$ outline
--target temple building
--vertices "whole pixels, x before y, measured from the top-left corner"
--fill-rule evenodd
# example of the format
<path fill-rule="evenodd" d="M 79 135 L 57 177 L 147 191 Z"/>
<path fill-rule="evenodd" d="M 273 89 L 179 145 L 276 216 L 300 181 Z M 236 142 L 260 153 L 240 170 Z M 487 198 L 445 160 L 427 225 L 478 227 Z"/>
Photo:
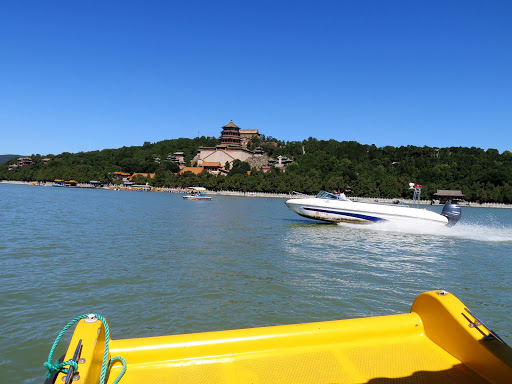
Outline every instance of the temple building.
<path fill-rule="evenodd" d="M 252 138 L 255 137 L 260 138 L 260 134 L 258 130 L 240 130 L 240 132 L 241 142 L 242 146 L 247 146 L 247 145 Z"/>
<path fill-rule="evenodd" d="M 221 127 L 222 129 L 220 140 L 220 145 L 233 146 L 241 146 L 240 128 L 234 124 L 232 119 L 229 124 Z"/>
<path fill-rule="evenodd" d="M 260 134 L 258 130 L 243 130 L 231 121 L 229 123 L 221 127 L 222 131 L 219 140 L 219 145 L 212 147 L 200 147 L 197 152 L 196 156 L 192 159 L 191 163 L 197 167 L 201 167 L 204 171 L 215 174 L 227 174 L 226 163 L 229 163 L 229 168 L 232 167 L 234 160 L 238 160 L 248 162 L 252 168 L 259 169 L 268 170 L 273 166 L 285 171 L 286 165 L 293 160 L 279 156 L 277 160 L 270 160 L 260 146 L 251 151 L 247 147 L 248 142 L 255 137 L 260 139 Z M 271 143 L 277 145 L 278 143 Z"/>
<path fill-rule="evenodd" d="M 174 163 L 178 164 L 178 165 L 181 171 L 185 166 L 185 154 L 182 152 L 176 152 L 172 155 L 170 155 L 166 158 L 169 160 Z"/>
<path fill-rule="evenodd" d="M 256 156 L 262 156 L 262 154 L 251 151 L 242 146 L 242 139 L 240 133 L 240 128 L 231 121 L 228 124 L 222 127 L 221 136 L 219 140 L 220 144 L 214 147 L 199 147 L 197 154 L 193 159 L 191 163 L 195 163 L 197 166 L 202 167 L 204 163 L 213 164 L 220 164 L 221 168 L 216 169 L 214 173 L 223 173 L 225 164 L 228 163 L 232 166 L 233 161 L 237 159 L 241 161 L 245 161 L 249 162 Z"/>

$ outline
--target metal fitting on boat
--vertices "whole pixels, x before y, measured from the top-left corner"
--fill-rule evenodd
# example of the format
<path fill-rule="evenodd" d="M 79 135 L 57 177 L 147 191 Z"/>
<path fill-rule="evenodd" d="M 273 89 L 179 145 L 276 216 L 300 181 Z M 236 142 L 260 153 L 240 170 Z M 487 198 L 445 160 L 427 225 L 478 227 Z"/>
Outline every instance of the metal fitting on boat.
<path fill-rule="evenodd" d="M 438 290 L 437 295 L 439 295 L 444 296 L 449 294 L 447 291 L 443 290 L 439 291 Z"/>
<path fill-rule="evenodd" d="M 92 323 L 98 320 L 95 314 L 89 314 L 85 319 L 84 321 L 88 323 Z"/>

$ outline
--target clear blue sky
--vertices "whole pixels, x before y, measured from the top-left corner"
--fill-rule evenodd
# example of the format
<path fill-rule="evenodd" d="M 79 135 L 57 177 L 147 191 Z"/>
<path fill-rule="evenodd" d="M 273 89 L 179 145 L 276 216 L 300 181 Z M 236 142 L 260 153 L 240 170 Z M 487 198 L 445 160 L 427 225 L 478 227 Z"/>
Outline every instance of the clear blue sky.
<path fill-rule="evenodd" d="M 0 19 L 0 154 L 42 154 L 85 151 L 134 145 L 181 137 L 220 136 L 220 127 L 231 120 L 244 129 L 258 129 L 261 133 L 284 140 L 321 139 L 351 140 L 375 145 L 461 146 L 512 150 L 512 1 L 506 1 L 291 1 L 18 1 L 3 1 Z"/>

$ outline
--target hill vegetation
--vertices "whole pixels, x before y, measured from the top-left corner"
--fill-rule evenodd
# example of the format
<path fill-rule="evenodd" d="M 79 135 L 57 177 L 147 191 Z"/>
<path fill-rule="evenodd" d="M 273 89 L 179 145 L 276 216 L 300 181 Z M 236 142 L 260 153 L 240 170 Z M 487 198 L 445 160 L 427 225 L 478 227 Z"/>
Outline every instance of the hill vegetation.
<path fill-rule="evenodd" d="M 217 176 L 205 173 L 198 175 L 188 173 L 177 175 L 178 167 L 167 158 L 176 151 L 185 152 L 185 161 L 189 164 L 200 146 L 214 146 L 219 142 L 214 137 L 200 137 L 192 139 L 182 138 L 117 149 L 44 156 L 53 158 L 48 164 L 40 163 L 41 155 L 33 155 L 34 165 L 8 170 L 8 163 L 0 165 L 0 179 L 30 181 L 51 181 L 55 179 L 73 179 L 83 183 L 92 180 L 113 182 L 112 173 L 116 171 L 129 172 L 153 172 L 157 175 L 152 179 L 138 178 L 137 183 L 147 182 L 151 185 L 183 187 L 197 185 L 213 189 L 277 192 L 299 191 L 305 193 L 315 193 L 320 190 L 351 189 L 354 195 L 369 197 L 408 198 L 412 196 L 407 183 L 414 182 L 424 185 L 422 197 L 432 198 L 437 189 L 461 189 L 469 201 L 512 203 L 512 152 L 506 151 L 501 154 L 496 150 L 460 147 L 441 148 L 406 146 L 400 147 L 365 145 L 353 141 L 319 140 L 311 137 L 304 141 L 286 142 L 272 139 L 278 146 L 263 145 L 264 150 L 270 157 L 285 156 L 294 160 L 283 173 L 277 167 L 266 173 L 254 169 L 247 175 L 248 163 L 235 161 L 228 176 Z"/>
<path fill-rule="evenodd" d="M 10 154 L 6 154 L 4 155 L 0 155 L 0 164 L 4 163 L 12 159 L 22 157 L 21 155 Z"/>

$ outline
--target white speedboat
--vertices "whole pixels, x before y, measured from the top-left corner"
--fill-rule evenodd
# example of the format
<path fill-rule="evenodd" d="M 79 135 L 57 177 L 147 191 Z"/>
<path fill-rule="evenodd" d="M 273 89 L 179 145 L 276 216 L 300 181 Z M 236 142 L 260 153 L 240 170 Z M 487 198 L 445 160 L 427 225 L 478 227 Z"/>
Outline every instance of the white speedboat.
<path fill-rule="evenodd" d="M 344 194 L 333 194 L 322 190 L 315 198 L 303 198 L 287 200 L 285 203 L 292 211 L 304 217 L 317 220 L 333 222 L 343 222 L 359 224 L 369 224 L 379 222 L 391 221 L 412 222 L 416 223 L 420 222 L 452 226 L 456 224 L 460 219 L 461 209 L 459 205 L 449 203 L 445 205 L 441 214 L 425 209 L 415 208 L 404 205 L 358 202 L 347 199 Z"/>
<path fill-rule="evenodd" d="M 191 190 L 190 194 L 183 196 L 183 199 L 188 200 L 212 200 L 212 197 L 207 196 L 205 195 L 206 189 L 207 188 L 201 187 L 190 187 L 189 189 Z"/>

